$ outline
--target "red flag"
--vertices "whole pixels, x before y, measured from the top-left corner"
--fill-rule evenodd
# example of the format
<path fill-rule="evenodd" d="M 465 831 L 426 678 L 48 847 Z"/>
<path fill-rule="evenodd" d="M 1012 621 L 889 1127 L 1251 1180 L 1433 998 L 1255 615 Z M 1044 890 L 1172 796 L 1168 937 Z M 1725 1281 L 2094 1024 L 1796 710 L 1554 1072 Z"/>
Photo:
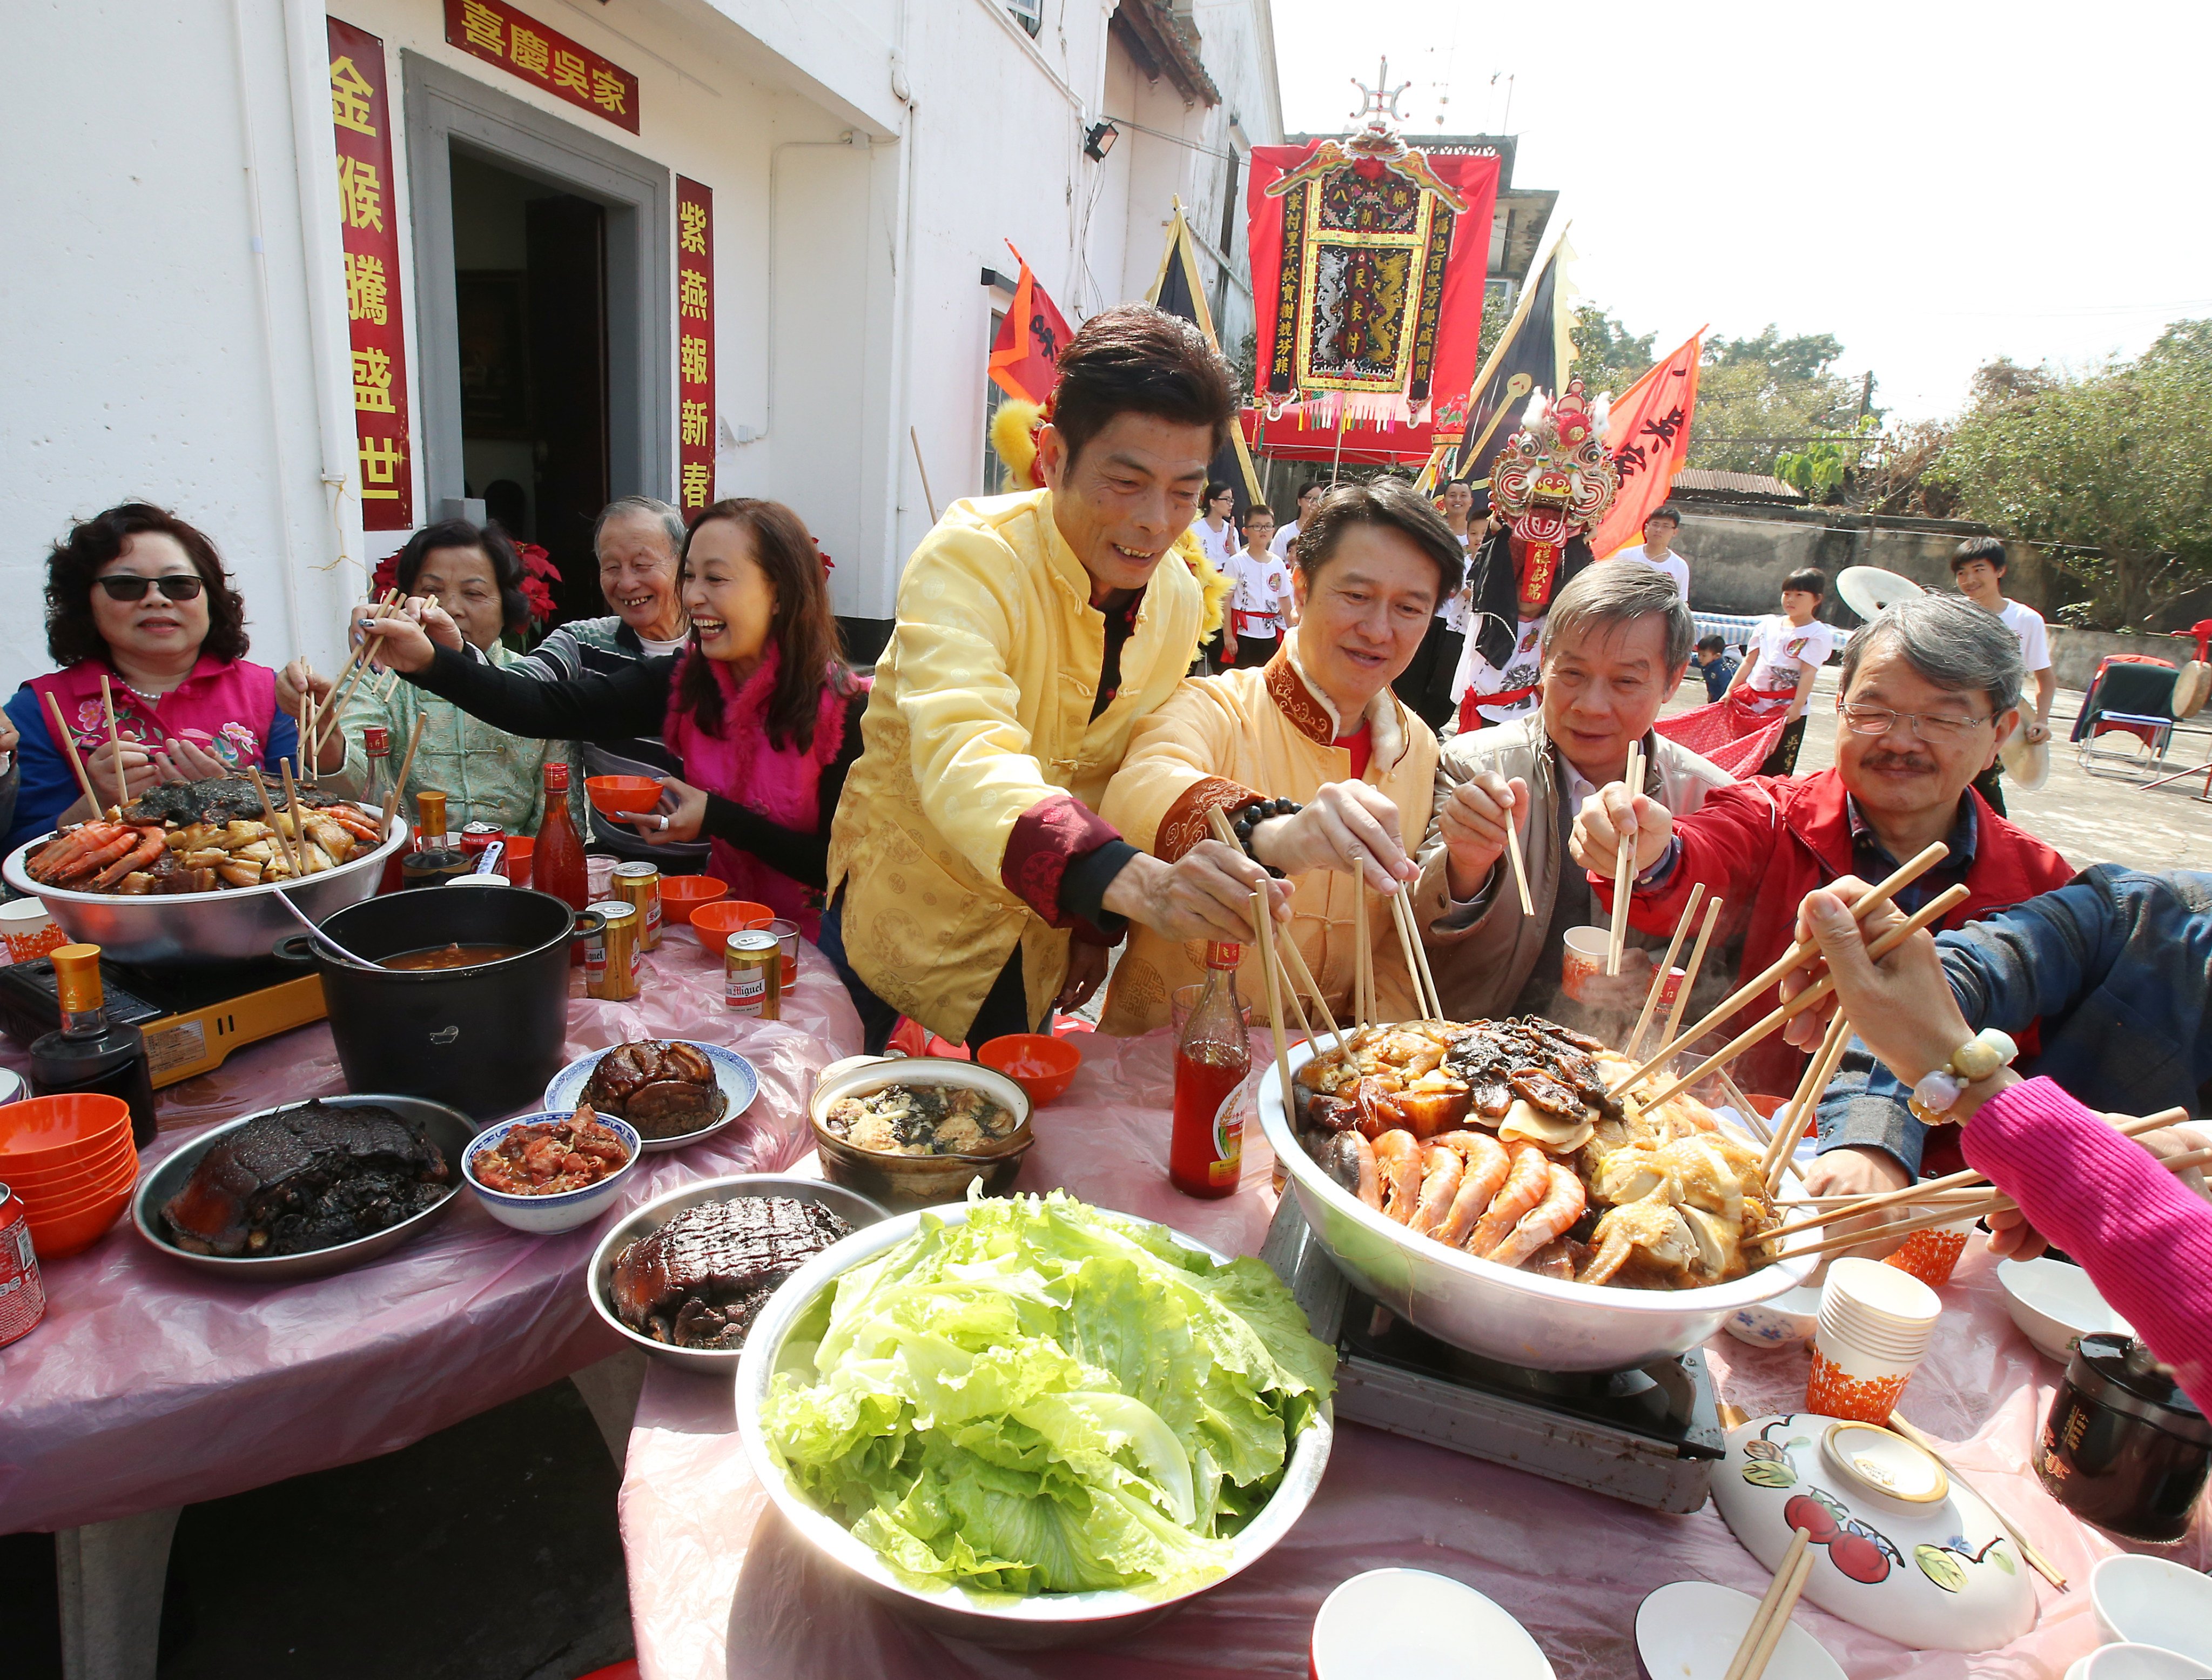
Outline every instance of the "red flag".
<path fill-rule="evenodd" d="M 1004 318 L 988 361 L 988 374 L 1009 396 L 1044 405 L 1058 379 L 1057 357 L 1073 335 L 1064 319 L 1009 241 L 1021 264 L 1013 306 Z"/>
<path fill-rule="evenodd" d="M 1620 472 L 1620 487 L 1610 511 L 1589 536 L 1592 554 L 1604 559 L 1641 540 L 1642 527 L 1649 514 L 1665 502 L 1675 476 L 1686 462 L 1698 388 L 1702 329 L 1611 404 L 1606 443 Z"/>

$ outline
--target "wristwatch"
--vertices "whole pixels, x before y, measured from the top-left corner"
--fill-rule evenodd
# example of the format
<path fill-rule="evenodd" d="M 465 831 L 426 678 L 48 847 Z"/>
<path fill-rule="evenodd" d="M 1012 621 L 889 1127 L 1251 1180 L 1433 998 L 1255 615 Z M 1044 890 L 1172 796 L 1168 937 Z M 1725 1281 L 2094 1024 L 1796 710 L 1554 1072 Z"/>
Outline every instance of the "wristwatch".
<path fill-rule="evenodd" d="M 1954 1052 L 1946 1065 L 1930 1071 L 1914 1084 L 1909 1101 L 1910 1109 L 1924 1124 L 1943 1124 L 1967 1087 L 1991 1077 L 2016 1059 L 2019 1052 L 2015 1042 L 2002 1032 L 1993 1028 L 1981 1030 Z"/>

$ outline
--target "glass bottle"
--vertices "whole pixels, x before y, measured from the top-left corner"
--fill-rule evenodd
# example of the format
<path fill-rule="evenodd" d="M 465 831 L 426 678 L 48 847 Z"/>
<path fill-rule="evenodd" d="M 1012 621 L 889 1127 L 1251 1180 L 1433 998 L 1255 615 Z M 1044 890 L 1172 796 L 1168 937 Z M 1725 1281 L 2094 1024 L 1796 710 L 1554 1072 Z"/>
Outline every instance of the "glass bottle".
<path fill-rule="evenodd" d="M 1238 943 L 1208 943 L 1206 980 L 1176 1051 L 1169 1176 L 1173 1187 L 1191 1196 L 1212 1199 L 1227 1196 L 1237 1190 L 1241 1168 L 1242 1094 L 1250 1067 L 1249 1041 L 1234 976 L 1243 952 Z"/>
<path fill-rule="evenodd" d="M 99 964 L 100 947 L 88 943 L 58 947 L 52 954 L 62 1023 L 59 1029 L 39 1037 L 29 1048 L 31 1090 L 37 1095 L 91 1092 L 120 1098 L 130 1106 L 133 1142 L 142 1152 L 153 1142 L 157 1129 L 149 1053 L 140 1028 L 107 1019 Z"/>
<path fill-rule="evenodd" d="M 363 746 L 367 762 L 363 795 L 360 803 L 381 813 L 380 823 L 386 837 L 401 803 L 394 783 L 389 729 L 383 726 L 368 726 L 363 731 Z M 402 873 L 403 848 L 386 857 L 377 892 L 384 893 L 398 890 L 403 884 Z"/>
<path fill-rule="evenodd" d="M 447 794 L 440 790 L 424 789 L 417 796 L 418 829 L 414 849 L 401 853 L 402 886 L 412 887 L 442 885 L 446 880 L 468 872 L 471 861 L 459 848 L 447 828 Z"/>
<path fill-rule="evenodd" d="M 544 767 L 544 812 L 532 854 L 532 885 L 536 890 L 557 898 L 580 911 L 589 904 L 588 877 L 583 845 L 570 814 L 568 796 L 569 766 L 564 763 L 547 763 Z M 584 961 L 584 945 L 579 940 L 572 945 L 572 967 Z"/>

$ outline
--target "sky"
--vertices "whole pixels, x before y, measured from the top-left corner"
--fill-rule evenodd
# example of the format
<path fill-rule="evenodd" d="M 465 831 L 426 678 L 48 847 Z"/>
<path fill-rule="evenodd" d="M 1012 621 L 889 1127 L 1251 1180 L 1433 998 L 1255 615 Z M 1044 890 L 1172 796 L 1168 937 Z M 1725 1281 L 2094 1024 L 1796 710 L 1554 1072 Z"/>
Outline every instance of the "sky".
<path fill-rule="evenodd" d="M 1707 323 L 1717 335 L 1832 332 L 1845 345 L 1838 369 L 1876 374 L 1875 404 L 1898 422 L 1942 417 L 1963 407 L 1973 370 L 1996 356 L 2081 368 L 2142 350 L 2168 320 L 2212 315 L 2212 217 L 2203 77 L 2212 57 L 2212 6 L 2111 3 L 2086 7 L 1879 0 L 1856 7 L 1698 3 L 1449 4 L 1441 0 L 1272 0 L 1286 130 L 1339 132 L 1358 101 L 1349 73 L 1371 83 L 1386 52 L 1410 139 L 1424 132 L 1516 132 L 1514 185 L 1560 190 L 1553 225 L 1571 218 L 1574 283 L 1636 332 L 1656 332 L 1660 355 Z"/>

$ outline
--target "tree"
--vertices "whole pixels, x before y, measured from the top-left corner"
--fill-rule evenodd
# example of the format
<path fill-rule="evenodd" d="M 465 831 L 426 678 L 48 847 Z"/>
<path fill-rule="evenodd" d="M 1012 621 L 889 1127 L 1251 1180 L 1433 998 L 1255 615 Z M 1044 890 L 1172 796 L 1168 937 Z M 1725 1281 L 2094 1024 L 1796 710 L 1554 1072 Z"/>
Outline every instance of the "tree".
<path fill-rule="evenodd" d="M 1709 338 L 1705 344 L 1689 464 L 1700 468 L 1757 473 L 1771 472 L 1782 449 L 1801 449 L 1823 437 L 1846 438 L 1857 431 L 1863 384 L 1833 369 L 1844 348 L 1833 335 L 1823 333 L 1784 338 L 1771 323 L 1758 336 L 1738 339 Z M 1795 442 L 1741 441 L 1778 438 L 1802 440 Z"/>
<path fill-rule="evenodd" d="M 1622 323 L 1600 307 L 1586 304 L 1578 308 L 1569 334 L 1577 353 L 1571 372 L 1583 380 L 1585 390 L 1593 399 L 1601 392 L 1618 397 L 1652 367 L 1656 359 L 1655 334 L 1632 335 Z"/>
<path fill-rule="evenodd" d="M 2052 562 L 2090 586 L 2089 600 L 2062 611 L 2087 624 L 2112 629 L 2152 628 L 2164 606 L 2212 578 L 2212 320 L 2175 322 L 2135 362 L 2111 362 L 2081 374 L 1994 364 L 1976 377 L 1977 404 L 1954 428 L 1939 469 L 1972 515 L 2044 546 Z"/>

